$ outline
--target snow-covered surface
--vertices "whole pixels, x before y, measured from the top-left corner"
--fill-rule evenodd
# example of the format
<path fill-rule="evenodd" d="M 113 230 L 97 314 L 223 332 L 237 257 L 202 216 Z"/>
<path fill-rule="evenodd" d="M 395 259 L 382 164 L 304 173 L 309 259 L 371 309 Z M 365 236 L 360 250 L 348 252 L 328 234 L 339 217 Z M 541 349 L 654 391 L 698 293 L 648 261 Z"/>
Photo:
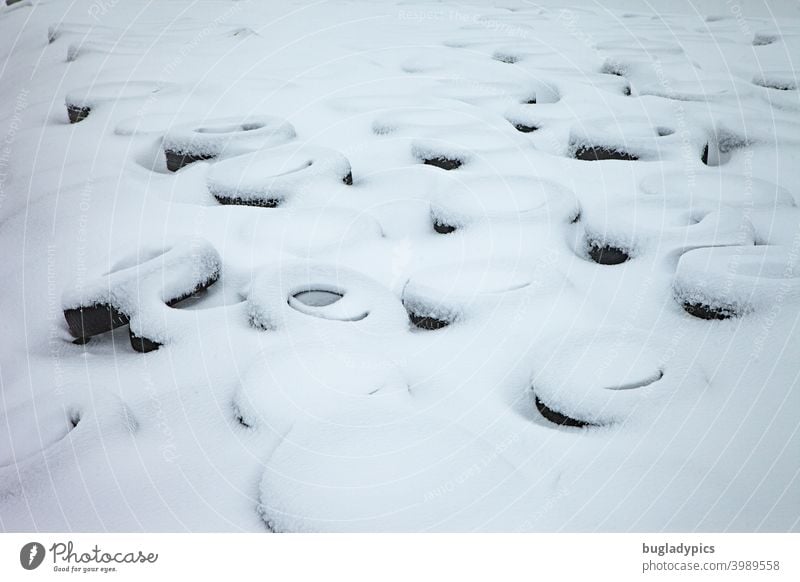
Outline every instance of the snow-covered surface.
<path fill-rule="evenodd" d="M 655 1 L 611 0 L 603 3 L 364 1 L 53 2 L 28 0 L 0 8 L 0 245 L 4 249 L 0 301 L 4 330 L 0 343 L 0 526 L 3 530 L 234 531 L 524 531 L 797 530 L 800 526 L 800 379 L 800 266 L 800 100 L 797 89 L 800 13 L 795 2 Z M 150 353 L 135 352 L 123 327 L 73 344 L 62 310 L 109 303 L 130 316 L 130 332 L 164 344 Z M 727 320 L 706 320 L 686 312 L 684 302 L 734 310 Z M 207 158 L 168 173 L 164 147 Z M 599 265 L 589 251 L 605 246 L 626 252 L 628 261 Z M 637 156 L 636 161 L 576 159 L 586 150 Z M 408 312 L 448 323 L 437 330 L 411 325 Z M 89 115 L 70 125 L 66 105 Z M 584 426 L 557 425 L 558 414 Z"/>

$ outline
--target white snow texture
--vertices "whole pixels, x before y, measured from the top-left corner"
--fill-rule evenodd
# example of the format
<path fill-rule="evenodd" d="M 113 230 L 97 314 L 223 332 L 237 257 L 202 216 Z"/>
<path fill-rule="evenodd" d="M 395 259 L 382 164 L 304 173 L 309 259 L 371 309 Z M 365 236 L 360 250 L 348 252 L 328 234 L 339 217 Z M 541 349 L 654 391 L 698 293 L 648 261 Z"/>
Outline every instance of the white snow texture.
<path fill-rule="evenodd" d="M 4 249 L 0 293 L 0 531 L 240 531 L 268 532 L 459 531 L 800 531 L 800 114 L 800 7 L 793 1 L 662 0 L 437 2 L 428 0 L 75 2 L 26 1 L 0 5 L 0 246 Z"/>

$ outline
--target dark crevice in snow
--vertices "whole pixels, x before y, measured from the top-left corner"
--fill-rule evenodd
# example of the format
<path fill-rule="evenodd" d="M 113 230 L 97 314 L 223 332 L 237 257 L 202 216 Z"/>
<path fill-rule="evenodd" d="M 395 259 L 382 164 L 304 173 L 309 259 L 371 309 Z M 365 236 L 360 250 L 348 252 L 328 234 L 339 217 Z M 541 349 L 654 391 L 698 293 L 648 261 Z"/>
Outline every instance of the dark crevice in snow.
<path fill-rule="evenodd" d="M 214 194 L 214 198 L 222 205 L 248 206 L 252 207 L 269 208 L 277 208 L 284 202 L 282 199 L 274 198 L 259 199 L 257 198 L 242 198 L 231 196 L 225 196 L 218 194 Z"/>
<path fill-rule="evenodd" d="M 160 348 L 162 344 L 156 341 L 143 337 L 138 336 L 131 330 L 129 334 L 131 347 L 136 351 L 142 353 L 148 353 L 156 350 Z"/>
<path fill-rule="evenodd" d="M 741 137 L 727 130 L 719 130 L 711 137 L 704 147 L 701 156 L 701 160 L 703 164 L 714 167 L 723 165 L 729 162 L 732 156 L 734 151 L 747 147 L 751 143 L 746 139 Z"/>
<path fill-rule="evenodd" d="M 519 56 L 511 54 L 500 52 L 496 52 L 492 58 L 497 61 L 508 64 L 514 64 L 520 61 Z"/>
<path fill-rule="evenodd" d="M 537 126 L 520 123 L 515 123 L 514 126 L 517 131 L 524 133 L 530 133 L 535 131 L 539 129 Z"/>
<path fill-rule="evenodd" d="M 67 105 L 67 110 L 69 121 L 72 124 L 77 123 L 85 119 L 89 116 L 91 109 L 90 107 L 71 105 Z"/>
<path fill-rule="evenodd" d="M 76 410 L 72 410 L 69 414 L 68 419 L 72 430 L 77 427 L 81 420 L 81 413 Z"/>
<path fill-rule="evenodd" d="M 184 167 L 195 162 L 213 159 L 215 156 L 207 154 L 195 154 L 178 152 L 171 150 L 165 149 L 166 164 L 168 171 L 175 172 Z"/>
<path fill-rule="evenodd" d="M 552 423 L 564 426 L 579 428 L 593 427 L 597 425 L 567 416 L 551 408 L 544 403 L 535 395 L 535 403 L 538 410 L 543 417 Z"/>
<path fill-rule="evenodd" d="M 445 170 L 454 170 L 462 166 L 464 162 L 462 160 L 455 158 L 450 158 L 443 156 L 427 157 L 422 160 L 424 164 L 438 167 Z"/>
<path fill-rule="evenodd" d="M 652 375 L 642 380 L 614 386 L 607 386 L 603 388 L 607 390 L 618 391 L 634 390 L 645 387 L 655 383 L 663 378 L 664 374 L 662 370 L 658 370 Z"/>
<path fill-rule="evenodd" d="M 97 335 L 128 324 L 130 317 L 108 304 L 93 304 L 93 305 L 64 310 L 64 316 L 71 334 L 84 343 L 92 336 Z"/>
<path fill-rule="evenodd" d="M 449 234 L 454 232 L 458 229 L 454 226 L 435 220 L 433 224 L 434 231 L 440 234 Z"/>
<path fill-rule="evenodd" d="M 618 265 L 630 260 L 631 257 L 628 251 L 608 244 L 604 244 L 597 241 L 589 241 L 587 250 L 589 257 L 595 262 L 602 265 Z"/>
<path fill-rule="evenodd" d="M 419 315 L 419 314 L 409 310 L 409 317 L 412 324 L 416 327 L 423 330 L 430 331 L 441 329 L 450 325 L 450 321 L 440 319 L 430 316 Z"/>
<path fill-rule="evenodd" d="M 755 46 L 765 46 L 770 45 L 776 42 L 780 39 L 780 36 L 776 34 L 762 33 L 756 33 L 753 40 L 752 45 Z"/>
<path fill-rule="evenodd" d="M 737 315 L 736 311 L 731 307 L 725 306 L 712 306 L 698 302 L 683 302 L 682 307 L 686 312 L 695 317 L 706 320 L 725 320 L 733 318 Z"/>
<path fill-rule="evenodd" d="M 575 159 L 586 161 L 621 160 L 626 161 L 635 161 L 639 159 L 637 155 L 618 149 L 612 147 L 592 145 L 579 145 L 574 153 Z"/>

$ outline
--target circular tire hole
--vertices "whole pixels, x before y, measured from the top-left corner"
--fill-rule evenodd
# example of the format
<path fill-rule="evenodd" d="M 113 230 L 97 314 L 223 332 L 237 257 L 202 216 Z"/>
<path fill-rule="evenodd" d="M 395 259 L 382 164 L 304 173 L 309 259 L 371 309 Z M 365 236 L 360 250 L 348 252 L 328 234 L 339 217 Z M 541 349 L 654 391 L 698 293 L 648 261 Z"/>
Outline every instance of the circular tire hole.
<path fill-rule="evenodd" d="M 293 295 L 293 298 L 305 305 L 311 307 L 322 307 L 330 305 L 342 299 L 343 294 L 328 290 L 314 289 L 302 291 Z"/>

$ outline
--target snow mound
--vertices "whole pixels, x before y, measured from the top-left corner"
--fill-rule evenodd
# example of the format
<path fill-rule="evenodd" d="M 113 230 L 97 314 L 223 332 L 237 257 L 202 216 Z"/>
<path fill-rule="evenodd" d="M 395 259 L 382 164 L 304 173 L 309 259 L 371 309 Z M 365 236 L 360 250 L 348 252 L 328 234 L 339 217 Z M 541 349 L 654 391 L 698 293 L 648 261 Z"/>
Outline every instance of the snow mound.
<path fill-rule="evenodd" d="M 415 413 L 402 419 L 385 408 L 376 407 L 372 410 L 344 414 L 325 424 L 309 422 L 298 423 L 270 456 L 260 486 L 260 513 L 270 530 L 300 532 L 360 532 L 384 529 L 397 532 L 416 531 L 467 531 L 498 528 L 494 519 L 512 529 L 525 521 L 520 495 L 528 489 L 508 461 L 479 436 L 442 419 Z"/>
<path fill-rule="evenodd" d="M 709 319 L 720 319 L 766 309 L 776 302 L 794 304 L 800 297 L 800 260 L 797 252 L 788 247 L 774 246 L 707 248 L 695 249 L 683 255 L 679 262 L 673 285 L 675 297 L 690 313 Z"/>
<path fill-rule="evenodd" d="M 289 144 L 283 147 L 264 150 L 222 161 L 213 167 L 207 177 L 208 189 L 217 200 L 224 204 L 233 204 L 274 207 L 283 205 L 294 198 L 302 199 L 317 190 L 327 191 L 343 184 L 350 185 L 353 181 L 350 164 L 344 156 L 332 150 L 318 147 L 299 147 Z"/>

